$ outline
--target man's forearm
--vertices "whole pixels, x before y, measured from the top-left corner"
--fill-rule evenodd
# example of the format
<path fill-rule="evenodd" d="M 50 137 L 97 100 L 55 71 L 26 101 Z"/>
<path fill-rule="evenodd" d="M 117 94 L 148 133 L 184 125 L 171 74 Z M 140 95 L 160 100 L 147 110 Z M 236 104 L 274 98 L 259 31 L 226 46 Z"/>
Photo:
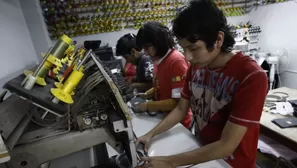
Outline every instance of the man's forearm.
<path fill-rule="evenodd" d="M 177 105 L 177 100 L 173 99 L 167 99 L 165 100 L 157 101 L 153 101 L 147 102 L 147 110 L 151 112 L 169 112 L 173 110 Z"/>
<path fill-rule="evenodd" d="M 134 75 L 131 79 L 132 84 L 133 82 L 137 82 L 137 77 L 135 76 Z"/>
<path fill-rule="evenodd" d="M 226 145 L 221 141 L 220 140 L 216 142 L 215 142 L 192 151 L 187 152 L 175 155 L 169 156 L 168 157 L 169 160 L 173 163 L 175 167 L 182 166 L 186 165 L 197 164 L 213 160 L 220 159 L 227 157 L 229 157 L 232 153 L 233 151 Z"/>
<path fill-rule="evenodd" d="M 155 93 L 155 88 L 153 87 L 151 88 L 144 93 L 146 94 L 148 99 L 153 98 Z"/>
<path fill-rule="evenodd" d="M 152 87 L 152 83 L 134 83 L 133 82 L 132 87 L 138 89 L 140 91 L 145 91 L 151 88 Z"/>
<path fill-rule="evenodd" d="M 153 137 L 159 134 L 168 130 L 174 126 L 178 123 L 184 118 L 187 113 L 187 111 L 183 111 L 182 109 L 177 106 L 174 110 L 169 113 L 162 122 L 157 125 L 154 129 L 149 132 Z"/>

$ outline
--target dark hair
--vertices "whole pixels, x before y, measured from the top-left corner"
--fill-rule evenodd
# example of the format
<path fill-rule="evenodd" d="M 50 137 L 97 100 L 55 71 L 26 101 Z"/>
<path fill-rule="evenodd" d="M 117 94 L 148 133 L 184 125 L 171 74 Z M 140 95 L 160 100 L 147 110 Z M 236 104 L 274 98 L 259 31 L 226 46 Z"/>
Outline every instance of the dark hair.
<path fill-rule="evenodd" d="M 117 42 L 116 47 L 116 55 L 120 55 L 124 57 L 126 57 L 127 54 L 131 54 L 131 50 L 134 49 L 138 51 L 141 51 L 141 49 L 137 47 L 136 42 L 136 36 L 134 34 L 130 33 L 129 33 L 127 34 L 126 34 L 120 38 Z"/>
<path fill-rule="evenodd" d="M 168 27 L 165 26 L 158 22 L 147 22 L 140 28 L 137 34 L 136 40 L 138 48 L 142 48 L 147 45 L 151 45 L 155 47 L 156 49 L 156 55 L 160 58 L 162 58 L 168 51 L 170 49 L 175 47 L 175 44 L 172 33 L 169 31 Z"/>
<path fill-rule="evenodd" d="M 179 39 L 185 38 L 192 43 L 194 43 L 200 40 L 204 41 L 206 43 L 208 50 L 213 50 L 214 44 L 217 39 L 218 32 L 221 31 L 225 33 L 224 41 L 221 48 L 221 52 L 230 52 L 234 46 L 235 42 L 233 35 L 231 32 L 231 27 L 227 23 L 226 18 L 223 13 L 216 5 L 212 0 L 192 0 L 189 4 L 185 6 L 174 20 L 173 23 L 173 32 L 175 36 Z"/>

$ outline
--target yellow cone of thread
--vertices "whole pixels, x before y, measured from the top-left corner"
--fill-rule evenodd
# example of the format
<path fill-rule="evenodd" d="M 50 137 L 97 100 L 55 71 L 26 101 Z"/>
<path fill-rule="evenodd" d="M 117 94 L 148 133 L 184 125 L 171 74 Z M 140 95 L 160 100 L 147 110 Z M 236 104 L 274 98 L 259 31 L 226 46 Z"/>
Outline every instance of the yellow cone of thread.
<path fill-rule="evenodd" d="M 51 93 L 58 99 L 63 102 L 69 104 L 73 104 L 74 102 L 71 95 L 72 92 L 78 84 L 84 75 L 82 72 L 75 70 L 73 70 L 73 71 L 61 89 L 59 88 L 55 88 L 51 89 Z"/>
<path fill-rule="evenodd" d="M 37 79 L 36 83 L 39 85 L 43 86 L 47 86 L 46 85 L 45 77 L 46 77 L 48 72 L 52 65 L 49 61 L 45 61 L 45 62 L 42 66 L 38 73 L 37 74 Z M 25 70 L 24 72 L 25 76 L 27 76 L 31 74 L 34 74 L 32 73 L 34 72 L 30 71 Z"/>
<path fill-rule="evenodd" d="M 55 82 L 54 84 L 56 87 L 57 88 L 62 89 L 63 87 L 63 83 L 59 82 Z M 72 96 L 76 94 L 75 93 L 73 90 L 71 93 Z"/>
<path fill-rule="evenodd" d="M 46 85 L 45 77 L 47 77 L 48 73 L 51 68 L 53 64 L 57 66 L 62 67 L 61 61 L 58 59 L 62 59 L 65 54 L 65 52 L 69 47 L 72 41 L 72 39 L 65 35 L 63 35 L 58 41 L 53 48 L 48 58 L 37 73 L 37 79 L 36 83 L 39 85 L 43 86 L 47 86 Z M 32 73 L 34 72 L 26 71 L 24 73 L 26 76 L 30 74 L 34 74 Z M 45 54 L 42 54 L 43 58 Z"/>
<path fill-rule="evenodd" d="M 38 76 L 36 76 L 37 78 L 36 82 L 37 84 L 42 86 L 46 86 L 46 82 L 45 79 Z M 32 71 L 26 70 L 25 69 L 24 74 L 26 76 L 31 75 L 34 73 Z"/>
<path fill-rule="evenodd" d="M 63 88 L 63 84 L 60 82 L 55 82 L 54 84 L 57 88 L 62 89 Z"/>

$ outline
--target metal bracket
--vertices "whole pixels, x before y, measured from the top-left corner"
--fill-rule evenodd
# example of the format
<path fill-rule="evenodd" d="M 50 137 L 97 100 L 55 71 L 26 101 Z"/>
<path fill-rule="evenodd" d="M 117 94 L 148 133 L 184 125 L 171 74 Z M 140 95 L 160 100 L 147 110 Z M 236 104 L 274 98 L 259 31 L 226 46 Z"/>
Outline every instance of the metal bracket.
<path fill-rule="evenodd" d="M 82 132 L 76 131 L 45 139 L 22 145 L 17 146 L 12 150 L 10 154 L 12 159 L 8 162 L 9 168 L 22 168 L 27 167 L 21 165 L 27 165 L 28 168 L 36 168 L 42 164 L 49 161 L 65 156 L 69 154 L 81 151 L 81 150 L 89 148 L 105 142 L 112 146 L 116 150 L 120 152 L 122 148 L 121 143 L 117 142 L 112 134 L 105 128 L 100 128 L 92 130 L 87 130 Z"/>
<path fill-rule="evenodd" d="M 132 122 L 129 120 L 127 120 L 127 126 L 126 128 L 123 120 L 121 120 L 113 123 L 114 129 L 115 132 L 117 133 L 126 131 L 128 134 L 129 142 L 129 146 L 131 153 L 132 161 L 131 165 L 133 166 L 131 167 L 135 167 L 139 164 L 138 163 L 136 146 L 135 141 L 136 143 L 136 138 L 134 132 L 133 133 Z"/>

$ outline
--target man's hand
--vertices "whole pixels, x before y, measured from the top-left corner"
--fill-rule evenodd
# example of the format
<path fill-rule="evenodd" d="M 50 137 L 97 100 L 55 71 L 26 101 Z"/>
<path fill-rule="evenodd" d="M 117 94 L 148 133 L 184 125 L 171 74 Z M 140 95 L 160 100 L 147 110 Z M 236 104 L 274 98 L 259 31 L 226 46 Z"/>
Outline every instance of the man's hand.
<path fill-rule="evenodd" d="M 141 142 L 144 146 L 144 151 L 147 152 L 148 152 L 148 149 L 151 139 L 154 137 L 152 133 L 151 134 L 150 132 L 138 138 L 136 142 L 136 146 L 138 146 Z"/>
<path fill-rule="evenodd" d="M 174 166 L 179 167 L 177 166 L 182 166 L 194 164 L 195 165 L 201 163 L 203 163 L 209 161 L 223 158 L 230 157 L 236 149 L 242 140 L 248 128 L 247 127 L 235 124 L 229 121 L 228 120 L 221 135 L 221 139 L 217 141 L 201 147 L 197 149 L 188 152 L 182 153 L 175 155 L 167 156 L 170 160 L 174 161 Z"/>
<path fill-rule="evenodd" d="M 148 99 L 148 94 L 146 93 L 137 93 L 136 96 L 139 97 L 143 98 L 144 99 Z"/>
<path fill-rule="evenodd" d="M 166 157 L 145 157 L 141 159 L 146 162 L 143 166 L 137 167 L 140 168 L 175 168 L 174 164 Z"/>
<path fill-rule="evenodd" d="M 134 89 L 136 88 L 137 90 L 138 83 L 131 83 L 133 82 L 129 83 L 130 87 Z"/>
<path fill-rule="evenodd" d="M 125 81 L 126 84 L 128 85 L 132 84 L 132 79 L 134 78 L 129 77 L 131 78 L 126 78 Z"/>
<path fill-rule="evenodd" d="M 148 111 L 147 110 L 147 103 L 141 103 L 135 106 L 137 107 L 134 108 L 134 112 L 136 113 L 140 113 Z"/>

